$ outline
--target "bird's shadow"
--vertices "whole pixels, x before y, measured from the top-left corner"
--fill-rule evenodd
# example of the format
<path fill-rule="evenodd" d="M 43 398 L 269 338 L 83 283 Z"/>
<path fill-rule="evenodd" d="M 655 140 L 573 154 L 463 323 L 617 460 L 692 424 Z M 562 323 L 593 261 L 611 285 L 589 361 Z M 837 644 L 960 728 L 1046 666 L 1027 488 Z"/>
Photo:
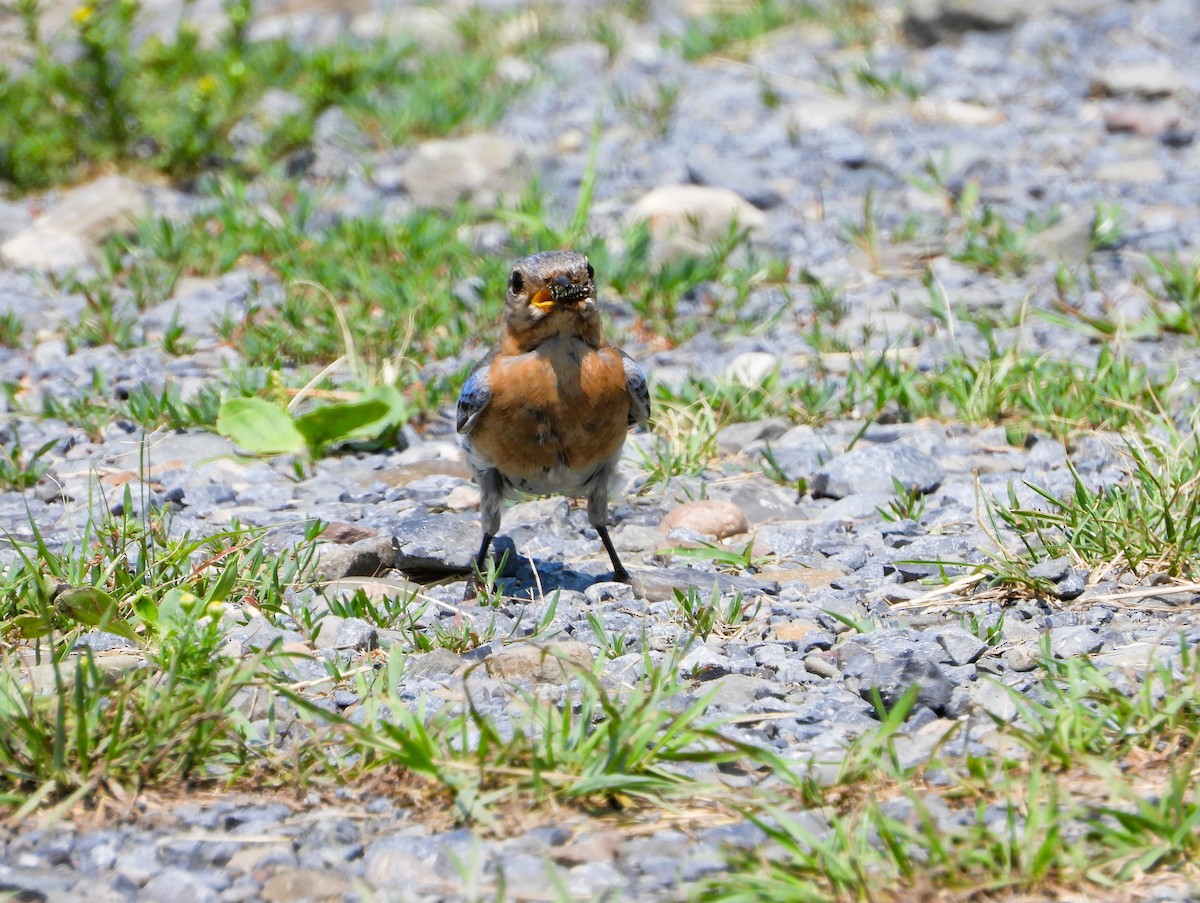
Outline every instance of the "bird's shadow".
<path fill-rule="evenodd" d="M 552 595 L 555 590 L 570 590 L 582 592 L 595 583 L 611 579 L 611 571 L 606 569 L 595 572 L 584 572 L 566 565 L 559 561 L 531 559 L 519 554 L 513 541 L 505 536 L 494 541 L 492 553 L 496 562 L 505 562 L 500 581 L 504 595 L 518 597 Z"/>

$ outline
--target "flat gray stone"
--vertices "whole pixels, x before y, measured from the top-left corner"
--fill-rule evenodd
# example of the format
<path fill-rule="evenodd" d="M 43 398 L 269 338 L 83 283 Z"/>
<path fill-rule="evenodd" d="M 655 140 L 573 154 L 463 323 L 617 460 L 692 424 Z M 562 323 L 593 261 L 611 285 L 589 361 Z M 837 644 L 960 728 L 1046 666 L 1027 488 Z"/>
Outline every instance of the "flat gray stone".
<path fill-rule="evenodd" d="M 884 706 L 889 709 L 896 705 L 908 690 L 915 685 L 919 687 L 916 705 L 926 706 L 937 713 L 944 713 L 950 701 L 953 685 L 935 661 L 910 649 L 906 649 L 895 656 L 877 655 L 868 652 L 856 656 L 848 662 L 845 670 L 848 677 L 857 677 L 859 681 L 859 694 L 865 701 L 872 702 L 876 691 Z"/>
<path fill-rule="evenodd" d="M 895 495 L 894 479 L 907 490 L 927 494 L 936 490 L 944 478 L 944 470 L 933 458 L 912 446 L 896 443 L 859 446 L 828 461 L 813 475 L 811 489 L 814 497 L 829 497 L 837 499 L 854 494 L 873 494 L 888 496 Z"/>
<path fill-rule="evenodd" d="M 791 426 L 791 422 L 781 416 L 755 421 L 729 424 L 719 431 L 716 438 L 718 449 L 724 454 L 738 454 L 751 443 L 774 440 L 783 435 Z"/>
<path fill-rule="evenodd" d="M 964 629 L 956 627 L 948 627 L 936 631 L 936 640 L 945 650 L 950 662 L 957 666 L 965 665 L 977 661 L 989 648 L 986 643 Z"/>
<path fill-rule="evenodd" d="M 402 571 L 426 571 L 436 573 L 462 573 L 470 571 L 482 537 L 478 521 L 472 518 L 442 513 L 433 514 L 421 508 L 394 526 L 396 548 L 395 567 Z"/>
<path fill-rule="evenodd" d="M 1051 653 L 1057 658 L 1068 658 L 1083 655 L 1089 655 L 1098 651 L 1103 647 L 1103 642 L 1094 628 L 1081 625 L 1052 628 L 1049 632 Z"/>
<path fill-rule="evenodd" d="M 970 31 L 991 31 L 1009 29 L 1028 15 L 1029 6 L 1019 0 L 909 0 L 903 22 L 904 34 L 918 46 L 928 46 Z"/>

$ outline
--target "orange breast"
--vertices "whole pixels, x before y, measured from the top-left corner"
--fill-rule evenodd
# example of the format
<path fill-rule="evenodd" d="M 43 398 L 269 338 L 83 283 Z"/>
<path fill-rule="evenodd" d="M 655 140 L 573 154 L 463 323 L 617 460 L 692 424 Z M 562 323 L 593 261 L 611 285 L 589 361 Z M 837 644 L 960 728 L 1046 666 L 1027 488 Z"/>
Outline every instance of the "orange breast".
<path fill-rule="evenodd" d="M 627 431 L 629 403 L 622 360 L 613 347 L 594 349 L 576 338 L 550 339 L 529 353 L 495 358 L 488 376 L 492 398 L 471 436 L 476 449 L 494 461 L 501 471 L 516 478 L 535 478 L 561 467 L 575 472 L 592 469 L 621 450 Z"/>

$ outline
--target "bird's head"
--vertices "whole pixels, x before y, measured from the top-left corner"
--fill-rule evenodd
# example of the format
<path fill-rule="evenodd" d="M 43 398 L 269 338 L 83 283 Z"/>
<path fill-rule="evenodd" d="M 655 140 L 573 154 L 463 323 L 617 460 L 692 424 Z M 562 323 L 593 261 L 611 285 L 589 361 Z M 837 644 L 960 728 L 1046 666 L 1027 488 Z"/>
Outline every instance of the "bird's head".
<path fill-rule="evenodd" d="M 539 253 L 517 260 L 509 275 L 504 316 L 505 330 L 525 349 L 535 346 L 546 338 L 557 335 L 577 336 L 596 345 L 600 339 L 600 324 L 593 268 L 585 255 L 571 250 L 558 250 Z"/>

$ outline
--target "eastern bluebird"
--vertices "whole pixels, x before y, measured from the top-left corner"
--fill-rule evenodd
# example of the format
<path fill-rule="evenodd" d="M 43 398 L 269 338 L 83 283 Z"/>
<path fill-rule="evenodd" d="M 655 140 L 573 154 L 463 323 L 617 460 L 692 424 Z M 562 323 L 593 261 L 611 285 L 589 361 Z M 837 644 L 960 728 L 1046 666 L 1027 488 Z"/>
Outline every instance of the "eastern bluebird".
<path fill-rule="evenodd" d="M 584 254 L 568 250 L 542 252 L 516 261 L 509 278 L 499 347 L 476 365 L 464 385 L 457 406 L 457 432 L 481 491 L 482 542 L 475 560 L 476 571 L 468 583 L 467 598 L 474 596 L 493 539 L 500 528 L 502 499 L 515 491 L 587 498 L 588 516 L 612 562 L 615 580 L 629 582 L 629 575 L 620 561 L 607 530 L 608 496 L 629 428 L 649 419 L 649 396 L 644 375 L 632 359 L 603 340 L 592 265 Z"/>

